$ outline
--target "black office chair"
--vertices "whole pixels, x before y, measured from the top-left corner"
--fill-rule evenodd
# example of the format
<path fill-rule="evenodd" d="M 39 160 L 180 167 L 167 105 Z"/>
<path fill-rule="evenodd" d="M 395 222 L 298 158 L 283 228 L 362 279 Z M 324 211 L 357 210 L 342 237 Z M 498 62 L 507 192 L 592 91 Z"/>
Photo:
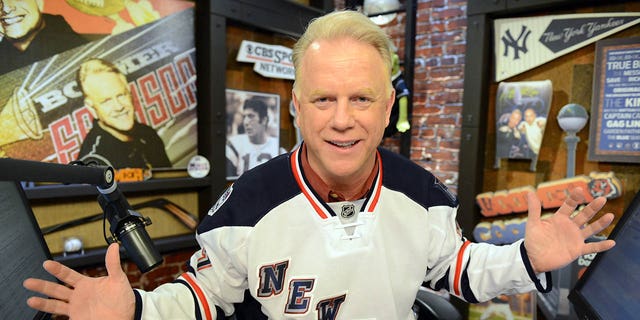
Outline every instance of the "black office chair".
<path fill-rule="evenodd" d="M 463 320 L 462 316 L 458 310 L 445 298 L 435 293 L 424 288 L 422 288 L 418 291 L 414 305 L 414 310 L 418 316 L 417 320 Z"/>

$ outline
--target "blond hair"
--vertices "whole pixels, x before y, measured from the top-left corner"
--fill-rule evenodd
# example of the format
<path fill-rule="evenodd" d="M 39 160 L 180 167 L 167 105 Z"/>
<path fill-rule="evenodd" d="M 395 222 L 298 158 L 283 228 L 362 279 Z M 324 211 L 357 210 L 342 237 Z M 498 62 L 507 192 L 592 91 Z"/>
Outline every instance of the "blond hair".
<path fill-rule="evenodd" d="M 127 83 L 126 78 L 123 73 L 119 70 L 117 66 L 110 62 L 103 59 L 97 58 L 91 58 L 81 64 L 78 70 L 77 75 L 77 82 L 79 86 L 81 91 L 84 92 L 84 85 L 87 77 L 95 74 L 104 73 L 113 73 L 121 77 L 125 84 Z"/>
<path fill-rule="evenodd" d="M 382 58 L 390 75 L 392 68 L 393 46 L 387 34 L 367 17 L 361 13 L 350 10 L 343 11 L 335 11 L 313 20 L 311 22 L 304 33 L 296 43 L 293 48 L 292 57 L 295 70 L 295 78 L 299 79 L 300 66 L 301 60 L 309 46 L 314 42 L 320 40 L 327 40 L 343 38 L 350 38 L 370 45 L 376 49 Z M 294 81 L 294 91 L 296 87 L 296 83 Z"/>

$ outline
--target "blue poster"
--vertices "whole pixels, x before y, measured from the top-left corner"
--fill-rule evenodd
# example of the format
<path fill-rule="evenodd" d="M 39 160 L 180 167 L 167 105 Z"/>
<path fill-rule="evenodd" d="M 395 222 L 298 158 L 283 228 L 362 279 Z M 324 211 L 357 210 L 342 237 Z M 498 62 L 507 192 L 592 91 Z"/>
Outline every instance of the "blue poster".
<path fill-rule="evenodd" d="M 640 38 L 626 38 L 601 41 L 597 43 L 596 56 L 596 65 L 592 108 L 591 141 L 589 159 L 620 162 L 640 162 Z"/>

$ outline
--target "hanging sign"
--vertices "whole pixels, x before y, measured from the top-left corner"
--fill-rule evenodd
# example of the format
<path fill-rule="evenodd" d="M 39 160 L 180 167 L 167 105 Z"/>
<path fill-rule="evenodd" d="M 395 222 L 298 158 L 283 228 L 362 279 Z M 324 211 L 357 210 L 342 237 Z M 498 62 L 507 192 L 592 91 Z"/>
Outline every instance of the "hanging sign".
<path fill-rule="evenodd" d="M 498 82 L 526 71 L 599 40 L 612 34 L 630 27 L 640 22 L 640 13 L 636 12 L 628 13 L 604 13 L 555 15 L 539 17 L 531 17 L 500 19 L 494 20 L 494 37 L 495 49 L 494 53 L 496 64 L 495 81 Z"/>
<path fill-rule="evenodd" d="M 270 78 L 274 78 L 294 80 L 295 74 L 292 59 L 292 49 L 278 45 L 271 45 L 245 40 L 243 40 L 237 55 L 236 60 L 240 62 L 247 62 L 254 63 L 254 71 L 263 76 Z"/>
<path fill-rule="evenodd" d="M 528 211 L 527 194 L 533 190 L 540 200 L 543 209 L 559 208 L 564 202 L 569 194 L 569 190 L 579 187 L 582 189 L 584 198 L 583 203 L 588 203 L 601 196 L 611 199 L 619 198 L 622 194 L 622 185 L 619 179 L 615 177 L 614 172 L 591 172 L 589 176 L 583 175 L 540 183 L 535 189 L 533 186 L 526 186 L 505 190 L 481 193 L 476 196 L 476 202 L 481 209 L 481 215 L 488 217 L 523 212 Z"/>

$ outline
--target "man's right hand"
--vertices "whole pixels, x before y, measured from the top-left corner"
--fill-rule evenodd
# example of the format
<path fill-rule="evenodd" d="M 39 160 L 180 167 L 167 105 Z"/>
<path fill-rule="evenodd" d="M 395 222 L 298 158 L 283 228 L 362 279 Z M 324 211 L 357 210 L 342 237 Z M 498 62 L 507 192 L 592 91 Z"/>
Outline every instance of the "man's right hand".
<path fill-rule="evenodd" d="M 51 298 L 31 297 L 27 300 L 27 304 L 34 309 L 54 314 L 65 315 L 72 319 L 133 319 L 135 308 L 135 300 L 133 291 L 127 277 L 120 264 L 119 245 L 115 243 L 108 247 L 105 262 L 108 275 L 103 277 L 94 278 L 83 275 L 55 261 L 45 261 L 43 265 L 45 270 L 60 280 L 65 285 L 39 279 L 31 278 L 25 280 L 23 284 L 26 289 L 40 293 Z"/>

